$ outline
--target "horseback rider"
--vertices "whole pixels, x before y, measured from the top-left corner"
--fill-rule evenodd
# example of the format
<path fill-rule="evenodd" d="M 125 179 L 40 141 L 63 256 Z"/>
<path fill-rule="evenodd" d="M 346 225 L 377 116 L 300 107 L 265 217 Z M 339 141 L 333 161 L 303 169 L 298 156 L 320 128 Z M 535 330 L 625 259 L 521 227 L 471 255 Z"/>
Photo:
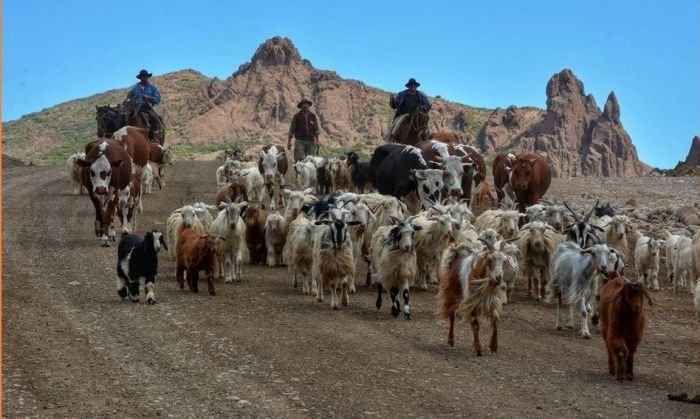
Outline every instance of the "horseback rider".
<path fill-rule="evenodd" d="M 161 95 L 157 87 L 148 81 L 153 75 L 143 68 L 136 77 L 140 82 L 135 85 L 129 92 L 126 98 L 135 100 L 135 114 L 144 113 L 148 114 L 149 130 L 149 138 L 154 140 L 162 127 L 161 119 L 155 112 L 152 106 L 160 103 Z"/>
<path fill-rule="evenodd" d="M 302 160 L 308 155 L 312 155 L 318 153 L 320 145 L 318 138 L 319 134 L 319 128 L 316 115 L 310 111 L 311 101 L 307 99 L 302 99 L 297 106 L 300 110 L 292 119 L 288 133 L 288 138 L 287 149 L 291 151 L 291 141 L 293 136 L 295 138 L 294 151 L 294 162 Z"/>
<path fill-rule="evenodd" d="M 396 109 L 391 129 L 389 130 L 390 136 L 396 128 L 401 116 L 414 113 L 417 109 L 423 112 L 427 112 L 431 109 L 431 104 L 427 96 L 422 92 L 417 89 L 420 85 L 414 78 L 410 78 L 406 84 L 405 83 L 406 90 L 399 92 L 390 104 L 392 108 Z"/>

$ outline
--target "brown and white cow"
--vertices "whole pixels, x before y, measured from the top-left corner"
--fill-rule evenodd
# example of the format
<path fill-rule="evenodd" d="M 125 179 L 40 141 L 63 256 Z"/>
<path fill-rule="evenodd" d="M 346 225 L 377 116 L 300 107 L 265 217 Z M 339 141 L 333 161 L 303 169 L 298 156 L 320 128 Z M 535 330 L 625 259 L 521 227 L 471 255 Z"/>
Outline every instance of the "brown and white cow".
<path fill-rule="evenodd" d="M 281 187 L 285 182 L 285 178 L 288 168 L 288 163 L 286 153 L 282 147 L 269 144 L 263 147 L 258 160 L 258 169 L 264 178 L 265 186 L 270 197 L 270 205 L 272 210 L 276 209 L 276 205 L 284 206 L 284 197 L 281 193 Z"/>
<path fill-rule="evenodd" d="M 473 163 L 472 170 L 466 171 L 462 181 L 462 198 L 466 199 L 469 205 L 471 205 L 472 193 L 472 188 L 473 186 L 477 187 L 486 180 L 486 166 L 483 157 L 477 149 L 471 145 L 461 144 L 455 144 L 455 147 L 458 152 L 458 155 L 467 156 Z"/>
<path fill-rule="evenodd" d="M 88 192 L 96 211 L 95 226 L 95 235 L 101 239 L 104 246 L 109 246 L 109 238 L 116 242 L 116 234 L 112 225 L 118 198 L 117 192 L 127 187 L 131 179 L 132 171 L 132 159 L 119 142 L 109 139 L 102 139 L 86 145 L 86 158 L 77 160 L 77 164 L 83 168 L 82 181 Z"/>
<path fill-rule="evenodd" d="M 448 144 L 437 140 L 430 140 L 417 143 L 415 147 L 419 148 L 424 154 L 429 164 L 432 168 L 437 168 L 443 170 L 443 178 L 444 188 L 447 195 L 457 197 L 461 197 L 463 194 L 462 184 L 465 176 L 469 176 L 471 182 L 470 170 L 473 164 L 470 158 L 457 150 L 452 144 Z"/>

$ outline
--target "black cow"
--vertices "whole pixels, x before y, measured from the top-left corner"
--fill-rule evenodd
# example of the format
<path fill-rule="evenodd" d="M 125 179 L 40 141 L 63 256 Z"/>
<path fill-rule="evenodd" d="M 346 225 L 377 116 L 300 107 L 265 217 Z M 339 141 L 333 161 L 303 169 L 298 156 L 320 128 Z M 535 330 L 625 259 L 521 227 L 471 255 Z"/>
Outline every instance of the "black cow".
<path fill-rule="evenodd" d="M 375 187 L 380 193 L 394 196 L 400 200 L 412 192 L 416 193 L 422 208 L 427 209 L 439 200 L 439 195 L 444 186 L 443 179 L 443 171 L 439 169 L 429 169 L 423 152 L 414 146 L 395 144 L 385 144 L 375 149 L 370 164 L 370 176 Z"/>

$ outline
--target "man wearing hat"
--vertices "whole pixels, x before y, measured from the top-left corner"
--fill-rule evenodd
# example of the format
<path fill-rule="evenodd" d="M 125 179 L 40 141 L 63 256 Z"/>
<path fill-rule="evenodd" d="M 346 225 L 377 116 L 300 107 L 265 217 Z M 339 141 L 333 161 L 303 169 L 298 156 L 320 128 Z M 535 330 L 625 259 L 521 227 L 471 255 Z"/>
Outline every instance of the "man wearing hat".
<path fill-rule="evenodd" d="M 390 99 L 390 104 L 392 108 L 396 109 L 392 124 L 387 134 L 387 141 L 392 141 L 402 121 L 418 109 L 424 112 L 430 111 L 431 105 L 427 96 L 416 89 L 421 85 L 413 77 L 404 85 L 408 88 Z"/>
<path fill-rule="evenodd" d="M 160 103 L 161 97 L 160 93 L 156 87 L 149 82 L 149 78 L 153 75 L 143 68 L 136 77 L 140 80 L 130 91 L 127 97 L 135 100 L 137 115 L 140 111 L 147 113 L 149 118 L 149 136 L 152 140 L 156 135 L 161 127 L 160 119 L 151 106 Z"/>
<path fill-rule="evenodd" d="M 431 105 L 427 97 L 428 96 L 416 89 L 421 85 L 414 78 L 410 78 L 408 82 L 404 85 L 407 89 L 397 94 L 397 95 L 394 101 L 396 111 L 394 119 L 395 119 L 401 115 L 414 113 L 418 109 L 424 112 L 430 111 Z"/>
<path fill-rule="evenodd" d="M 291 151 L 291 138 L 295 137 L 294 152 L 294 162 L 302 160 L 308 155 L 312 155 L 318 152 L 320 145 L 318 141 L 319 132 L 319 128 L 316 115 L 308 110 L 312 104 L 311 100 L 303 99 L 298 103 L 297 107 L 301 109 L 292 119 L 288 135 L 288 140 L 287 149 Z"/>

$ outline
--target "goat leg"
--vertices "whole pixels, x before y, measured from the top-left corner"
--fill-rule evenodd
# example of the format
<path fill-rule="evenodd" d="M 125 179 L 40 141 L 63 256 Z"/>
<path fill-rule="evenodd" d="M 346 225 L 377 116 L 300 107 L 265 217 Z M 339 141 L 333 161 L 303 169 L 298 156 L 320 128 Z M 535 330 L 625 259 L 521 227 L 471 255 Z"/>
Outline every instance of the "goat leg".
<path fill-rule="evenodd" d="M 453 311 L 450 315 L 449 320 L 450 324 L 449 327 L 448 337 L 447 341 L 448 345 L 454 347 L 454 330 L 455 314 Z"/>
<path fill-rule="evenodd" d="M 626 374 L 625 378 L 629 381 L 633 381 L 634 379 L 633 373 L 634 355 L 633 353 L 629 353 L 627 354 L 626 365 Z"/>
<path fill-rule="evenodd" d="M 400 305 L 398 301 L 398 286 L 394 285 L 390 288 L 390 294 L 392 302 L 391 315 L 396 318 L 400 313 Z"/>
<path fill-rule="evenodd" d="M 473 344 L 475 352 L 477 356 L 482 356 L 481 345 L 480 346 L 479 335 L 479 322 L 477 318 L 476 317 L 472 317 L 471 323 L 471 327 L 473 332 L 473 340 L 474 340 Z"/>
<path fill-rule="evenodd" d="M 492 317 L 492 333 L 489 347 L 492 352 L 496 354 L 498 347 L 498 336 L 497 338 L 498 330 L 498 318 L 494 317 Z"/>
<path fill-rule="evenodd" d="M 378 311 L 381 307 L 382 303 L 382 298 L 383 288 L 381 283 L 377 284 L 378 293 L 376 303 L 376 307 Z"/>

